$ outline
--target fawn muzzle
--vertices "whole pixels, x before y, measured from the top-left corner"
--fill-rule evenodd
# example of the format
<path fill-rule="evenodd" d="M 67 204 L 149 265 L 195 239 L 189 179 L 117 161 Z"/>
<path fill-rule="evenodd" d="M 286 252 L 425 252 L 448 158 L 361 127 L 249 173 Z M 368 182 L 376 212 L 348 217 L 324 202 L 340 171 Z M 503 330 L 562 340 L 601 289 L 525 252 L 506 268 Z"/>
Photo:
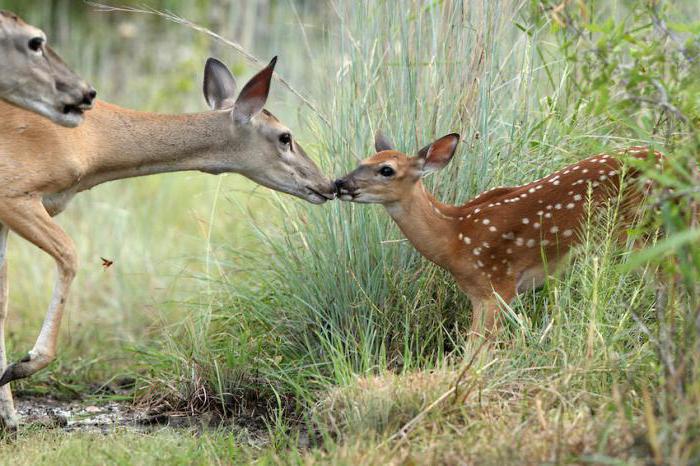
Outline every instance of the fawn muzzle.
<path fill-rule="evenodd" d="M 338 199 L 348 201 L 353 200 L 356 194 L 356 189 L 345 179 L 335 179 L 334 183 L 336 191 L 336 195 Z"/>

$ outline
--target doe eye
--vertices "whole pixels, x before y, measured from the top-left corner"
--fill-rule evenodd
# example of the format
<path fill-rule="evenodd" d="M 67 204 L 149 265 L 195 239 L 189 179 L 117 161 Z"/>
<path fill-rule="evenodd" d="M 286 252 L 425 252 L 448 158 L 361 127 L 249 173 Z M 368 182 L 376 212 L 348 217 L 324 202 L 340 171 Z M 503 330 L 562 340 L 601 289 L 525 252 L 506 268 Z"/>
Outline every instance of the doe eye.
<path fill-rule="evenodd" d="M 292 141 L 291 134 L 289 133 L 282 133 L 279 137 L 279 142 L 285 145 L 291 144 L 291 139 Z"/>
<path fill-rule="evenodd" d="M 384 176 L 385 177 L 389 177 L 393 175 L 394 175 L 395 172 L 394 169 L 388 166 L 383 166 L 379 171 L 380 175 Z"/>
<path fill-rule="evenodd" d="M 40 37 L 35 37 L 31 39 L 30 39 L 28 43 L 28 48 L 34 52 L 40 52 L 44 43 L 44 39 Z"/>

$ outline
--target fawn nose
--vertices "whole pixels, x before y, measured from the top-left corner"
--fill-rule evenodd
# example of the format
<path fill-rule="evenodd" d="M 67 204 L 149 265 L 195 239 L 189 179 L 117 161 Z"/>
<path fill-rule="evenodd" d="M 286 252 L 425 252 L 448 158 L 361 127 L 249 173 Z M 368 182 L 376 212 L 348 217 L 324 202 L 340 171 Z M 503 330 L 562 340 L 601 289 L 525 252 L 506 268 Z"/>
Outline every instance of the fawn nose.
<path fill-rule="evenodd" d="M 339 194 L 341 189 L 344 185 L 344 180 L 340 179 L 336 179 L 334 182 L 336 193 L 338 193 Z"/>

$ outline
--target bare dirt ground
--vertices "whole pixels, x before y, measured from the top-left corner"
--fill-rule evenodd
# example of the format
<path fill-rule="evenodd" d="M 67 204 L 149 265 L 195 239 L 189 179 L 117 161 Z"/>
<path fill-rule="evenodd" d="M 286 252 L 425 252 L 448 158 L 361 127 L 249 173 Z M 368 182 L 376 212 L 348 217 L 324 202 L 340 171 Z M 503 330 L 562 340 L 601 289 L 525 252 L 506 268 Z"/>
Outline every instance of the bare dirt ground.
<path fill-rule="evenodd" d="M 103 403 L 93 403 L 80 400 L 66 401 L 47 396 L 38 397 L 30 396 L 17 399 L 16 404 L 22 425 L 51 429 L 60 429 L 66 432 L 84 432 L 110 434 L 116 429 L 126 429 L 138 432 L 148 432 L 165 428 L 193 429 L 199 431 L 221 428 L 234 430 L 242 434 L 249 443 L 260 445 L 267 443 L 268 431 L 258 422 L 252 422 L 243 418 L 223 420 L 210 415 L 191 416 L 179 413 L 154 413 L 128 403 L 111 401 Z"/>

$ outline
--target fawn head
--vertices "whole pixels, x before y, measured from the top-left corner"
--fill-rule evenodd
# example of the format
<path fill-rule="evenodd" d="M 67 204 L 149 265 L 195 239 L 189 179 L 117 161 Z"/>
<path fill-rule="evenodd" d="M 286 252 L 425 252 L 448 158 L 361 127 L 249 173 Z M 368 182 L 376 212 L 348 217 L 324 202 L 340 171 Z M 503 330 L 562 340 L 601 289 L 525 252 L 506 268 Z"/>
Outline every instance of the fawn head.
<path fill-rule="evenodd" d="M 442 169 L 449 163 L 455 152 L 459 139 L 459 134 L 450 134 L 442 137 L 420 150 L 416 156 L 410 157 L 405 154 L 394 149 L 393 145 L 381 132 L 377 132 L 375 139 L 376 154 L 361 162 L 359 167 L 344 177 L 335 181 L 338 197 L 342 200 L 363 203 L 370 203 L 391 204 L 399 201 L 416 186 L 421 177 L 428 173 Z"/>
<path fill-rule="evenodd" d="M 12 13 L 0 10 L 0 54 L 3 60 L 0 70 L 0 98 L 16 105 L 44 116 L 56 123 L 68 127 L 77 127 L 83 120 L 83 113 L 91 108 L 97 92 L 86 82 L 71 70 L 62 60 L 46 43 L 46 35 L 39 29 L 27 24 Z"/>
<path fill-rule="evenodd" d="M 236 98 L 236 81 L 226 66 L 215 58 L 209 58 L 205 66 L 204 89 L 205 99 L 213 110 L 225 112 L 231 116 L 227 124 L 230 128 L 224 153 L 237 154 L 237 171 L 257 183 L 272 189 L 299 197 L 315 204 L 320 204 L 335 197 L 335 187 L 332 181 L 324 175 L 296 141 L 290 129 L 264 108 L 269 91 L 277 56 L 265 68 L 249 80 Z M 214 174 L 229 171 L 229 163 L 223 159 L 220 166 L 207 171 Z"/>

